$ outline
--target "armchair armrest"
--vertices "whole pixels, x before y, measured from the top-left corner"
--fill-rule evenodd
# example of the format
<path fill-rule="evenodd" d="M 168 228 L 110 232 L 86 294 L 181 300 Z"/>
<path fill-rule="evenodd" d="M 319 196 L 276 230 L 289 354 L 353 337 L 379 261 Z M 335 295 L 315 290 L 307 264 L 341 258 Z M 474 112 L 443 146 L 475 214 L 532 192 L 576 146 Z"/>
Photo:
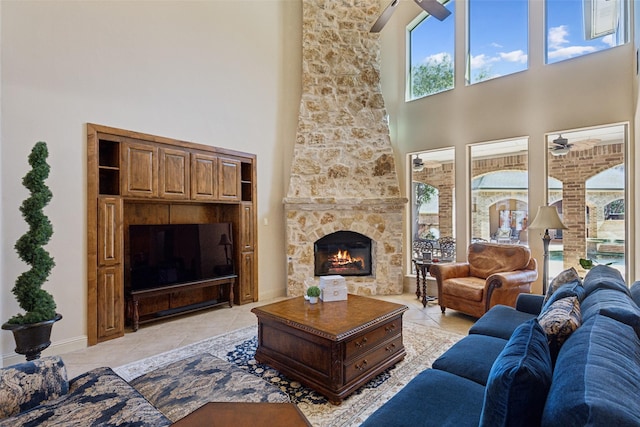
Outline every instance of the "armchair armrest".
<path fill-rule="evenodd" d="M 485 291 L 487 296 L 485 300 L 485 310 L 488 311 L 493 305 L 500 304 L 514 306 L 519 294 L 526 293 L 530 293 L 530 289 L 531 283 L 537 279 L 538 275 L 537 270 L 517 270 L 517 271 L 497 273 L 490 275 L 487 279 L 485 285 Z"/>
<path fill-rule="evenodd" d="M 465 262 L 458 262 L 454 263 L 432 264 L 429 270 L 430 274 L 435 277 L 438 282 L 440 283 L 448 279 L 458 277 L 468 277 L 470 274 L 470 268 L 469 263 Z"/>
<path fill-rule="evenodd" d="M 487 284 L 494 282 L 499 282 L 494 287 L 514 287 L 529 284 L 537 280 L 538 274 L 536 270 L 518 270 L 509 272 L 495 273 L 487 278 Z"/>

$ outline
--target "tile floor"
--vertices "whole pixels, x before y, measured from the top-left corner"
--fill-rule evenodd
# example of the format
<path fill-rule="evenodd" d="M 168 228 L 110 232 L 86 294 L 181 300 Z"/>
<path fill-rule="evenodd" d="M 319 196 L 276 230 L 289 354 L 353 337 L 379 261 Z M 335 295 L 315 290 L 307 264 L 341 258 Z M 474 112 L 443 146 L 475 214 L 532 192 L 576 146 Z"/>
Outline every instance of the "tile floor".
<path fill-rule="evenodd" d="M 82 350 L 62 354 L 70 378 L 94 368 L 104 366 L 115 367 L 193 343 L 237 329 L 256 324 L 256 316 L 250 311 L 254 307 L 270 303 L 280 299 L 273 299 L 230 308 L 224 307 L 144 325 L 136 332 L 129 331 L 122 337 L 92 346 Z M 448 309 L 443 316 L 438 304 L 430 303 L 425 309 L 412 292 L 401 295 L 376 297 L 385 300 L 407 305 L 409 309 L 404 315 L 405 321 L 436 327 L 466 335 L 475 319 Z"/>

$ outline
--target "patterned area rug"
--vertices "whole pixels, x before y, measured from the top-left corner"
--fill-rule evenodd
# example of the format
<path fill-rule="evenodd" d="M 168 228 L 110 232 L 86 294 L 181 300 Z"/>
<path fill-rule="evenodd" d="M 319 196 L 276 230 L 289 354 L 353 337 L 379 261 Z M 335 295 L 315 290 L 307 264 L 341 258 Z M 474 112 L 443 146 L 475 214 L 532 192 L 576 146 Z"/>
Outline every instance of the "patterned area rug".
<path fill-rule="evenodd" d="M 130 380 L 150 371 L 181 359 L 204 352 L 212 354 L 270 382 L 288 393 L 292 401 L 297 404 L 313 426 L 358 426 L 372 413 L 395 394 L 420 372 L 429 367 L 434 360 L 462 337 L 457 334 L 408 322 L 403 324 L 403 339 L 407 354 L 404 360 L 376 377 L 337 406 L 329 403 L 323 396 L 295 381 L 289 379 L 268 366 L 259 364 L 253 358 L 257 343 L 257 326 L 248 327 L 122 366 L 114 369 L 123 378 Z"/>

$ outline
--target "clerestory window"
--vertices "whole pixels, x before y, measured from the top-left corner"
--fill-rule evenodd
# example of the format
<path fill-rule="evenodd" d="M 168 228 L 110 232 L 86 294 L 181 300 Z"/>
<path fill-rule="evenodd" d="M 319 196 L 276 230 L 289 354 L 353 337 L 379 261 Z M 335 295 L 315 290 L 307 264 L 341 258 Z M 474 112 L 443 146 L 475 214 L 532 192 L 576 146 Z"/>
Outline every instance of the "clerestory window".
<path fill-rule="evenodd" d="M 468 0 L 467 25 L 467 62 L 466 81 L 468 85 L 526 70 L 528 66 L 528 0 Z"/>
<path fill-rule="evenodd" d="M 455 13 L 454 0 L 446 1 L 445 7 L 452 12 L 444 21 L 440 21 L 426 13 L 422 14 L 414 24 L 409 27 L 409 42 L 410 46 L 407 100 L 411 100 L 453 89 L 454 85 L 454 69 Z"/>
<path fill-rule="evenodd" d="M 549 64 L 612 48 L 626 43 L 628 39 L 626 25 L 629 4 L 628 0 L 546 0 L 546 63 Z"/>

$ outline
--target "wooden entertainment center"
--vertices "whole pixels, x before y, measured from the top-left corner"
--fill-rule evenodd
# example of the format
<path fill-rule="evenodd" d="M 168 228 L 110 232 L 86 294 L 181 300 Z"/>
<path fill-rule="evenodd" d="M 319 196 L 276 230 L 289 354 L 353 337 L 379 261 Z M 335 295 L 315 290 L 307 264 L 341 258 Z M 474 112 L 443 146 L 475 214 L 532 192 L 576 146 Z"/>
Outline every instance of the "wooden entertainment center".
<path fill-rule="evenodd" d="M 88 345 L 123 336 L 126 321 L 136 330 L 140 323 L 220 305 L 242 304 L 257 301 L 256 171 L 256 155 L 94 124 L 87 124 L 88 296 Z M 130 278 L 128 230 L 130 225 L 151 224 L 194 224 L 229 222 L 233 227 L 231 258 L 235 267 L 234 273 L 224 277 L 145 290 L 130 290 Z"/>

